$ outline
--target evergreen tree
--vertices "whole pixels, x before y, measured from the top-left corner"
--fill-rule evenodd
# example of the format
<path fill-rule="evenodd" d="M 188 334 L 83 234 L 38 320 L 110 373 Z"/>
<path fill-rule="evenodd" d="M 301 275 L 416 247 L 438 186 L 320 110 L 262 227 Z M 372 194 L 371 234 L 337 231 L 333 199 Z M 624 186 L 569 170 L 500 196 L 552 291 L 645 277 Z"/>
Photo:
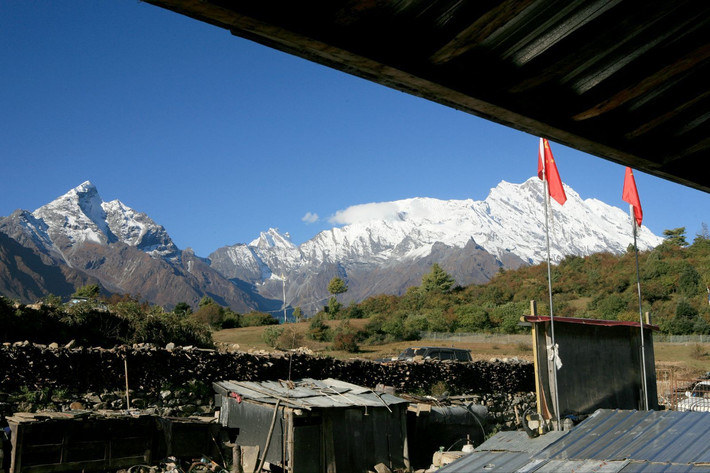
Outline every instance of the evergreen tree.
<path fill-rule="evenodd" d="M 100 287 L 96 284 L 88 284 L 77 289 L 75 293 L 71 295 L 74 298 L 80 298 L 95 299 L 99 296 L 100 292 Z"/>
<path fill-rule="evenodd" d="M 454 283 L 454 279 L 439 266 L 438 263 L 434 263 L 431 268 L 430 272 L 423 275 L 421 288 L 425 292 L 436 292 L 445 293 L 450 291 Z"/>
<path fill-rule="evenodd" d="M 698 243 L 698 242 L 710 240 L 710 231 L 708 230 L 708 226 L 704 221 L 701 225 L 701 229 L 699 233 L 697 233 L 695 239 L 694 238 L 694 243 Z"/>
<path fill-rule="evenodd" d="M 185 302 L 178 302 L 175 306 L 173 310 L 173 313 L 177 315 L 186 316 L 192 314 L 192 307 L 188 304 Z"/>
<path fill-rule="evenodd" d="M 676 246 L 683 248 L 688 245 L 686 238 L 685 231 L 686 231 L 685 227 L 680 227 L 673 229 L 667 229 L 663 231 L 667 243 Z"/>
<path fill-rule="evenodd" d="M 348 288 L 345 282 L 341 278 L 337 277 L 332 278 L 327 287 L 329 293 L 335 296 L 339 295 L 339 294 L 347 292 Z"/>

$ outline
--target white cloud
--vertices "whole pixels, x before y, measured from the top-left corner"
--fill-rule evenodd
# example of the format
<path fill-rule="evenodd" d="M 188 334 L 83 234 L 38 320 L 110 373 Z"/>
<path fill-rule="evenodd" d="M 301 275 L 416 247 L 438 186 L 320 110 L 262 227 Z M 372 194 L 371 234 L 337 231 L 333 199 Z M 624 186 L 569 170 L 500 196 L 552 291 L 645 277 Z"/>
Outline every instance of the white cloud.
<path fill-rule="evenodd" d="M 302 218 L 301 220 L 306 223 L 314 223 L 319 220 L 319 218 L 318 214 L 310 212 L 307 212 Z"/>
<path fill-rule="evenodd" d="M 359 222 L 365 222 L 373 220 L 386 220 L 397 219 L 400 208 L 395 202 L 385 202 L 383 203 L 371 203 L 352 206 L 342 210 L 338 210 L 329 220 L 330 223 L 337 224 L 343 224 L 347 225 Z"/>

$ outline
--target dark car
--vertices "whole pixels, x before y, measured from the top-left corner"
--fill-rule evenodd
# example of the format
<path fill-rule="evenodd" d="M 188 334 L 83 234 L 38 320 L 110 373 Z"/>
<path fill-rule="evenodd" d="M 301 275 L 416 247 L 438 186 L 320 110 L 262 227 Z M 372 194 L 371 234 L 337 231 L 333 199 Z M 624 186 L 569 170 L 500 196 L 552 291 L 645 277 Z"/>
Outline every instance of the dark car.
<path fill-rule="evenodd" d="M 404 350 L 398 357 L 387 360 L 378 360 L 381 361 L 411 361 L 416 359 L 433 360 L 443 360 L 464 361 L 462 362 L 472 361 L 470 350 L 448 347 L 434 347 L 426 346 L 424 347 L 411 347 Z"/>

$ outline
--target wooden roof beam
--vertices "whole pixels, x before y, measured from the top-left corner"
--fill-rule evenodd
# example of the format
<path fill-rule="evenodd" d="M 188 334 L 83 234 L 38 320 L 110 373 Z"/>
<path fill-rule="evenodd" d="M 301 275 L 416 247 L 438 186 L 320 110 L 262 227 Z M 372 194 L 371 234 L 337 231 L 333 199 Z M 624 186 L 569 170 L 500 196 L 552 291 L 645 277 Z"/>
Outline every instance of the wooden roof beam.
<path fill-rule="evenodd" d="M 495 32 L 514 19 L 523 11 L 539 0 L 505 0 L 486 13 L 478 17 L 476 21 L 458 34 L 449 42 L 429 57 L 430 62 L 437 65 L 443 64 L 452 60 L 464 54 L 470 50 L 478 46 Z"/>

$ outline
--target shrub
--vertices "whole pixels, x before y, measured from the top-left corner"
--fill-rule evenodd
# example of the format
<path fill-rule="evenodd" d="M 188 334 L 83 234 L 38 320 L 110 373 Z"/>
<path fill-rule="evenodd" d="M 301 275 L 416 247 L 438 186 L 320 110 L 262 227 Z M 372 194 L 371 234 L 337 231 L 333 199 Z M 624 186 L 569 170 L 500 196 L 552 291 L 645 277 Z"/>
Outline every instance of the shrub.
<path fill-rule="evenodd" d="M 240 320 L 240 325 L 243 327 L 255 326 L 276 325 L 280 322 L 270 315 L 271 314 L 255 311 L 253 311 L 246 314 L 241 315 Z"/>
<path fill-rule="evenodd" d="M 193 313 L 191 317 L 200 322 L 208 325 L 213 328 L 221 328 L 225 318 L 224 308 L 215 303 L 210 303 L 205 305 L 201 305 L 197 312 Z"/>
<path fill-rule="evenodd" d="M 277 348 L 279 339 L 284 331 L 283 327 L 279 326 L 270 326 L 265 328 L 262 334 L 262 340 L 269 346 L 273 348 Z"/>
<path fill-rule="evenodd" d="M 334 350 L 345 351 L 351 353 L 355 353 L 359 351 L 359 347 L 357 342 L 358 334 L 350 325 L 347 321 L 340 324 L 335 331 L 333 339 L 332 347 Z"/>
<path fill-rule="evenodd" d="M 454 311 L 458 319 L 458 329 L 467 332 L 475 332 L 484 330 L 488 328 L 490 324 L 487 312 L 483 308 L 472 305 L 465 305 L 457 307 Z"/>
<path fill-rule="evenodd" d="M 287 326 L 278 338 L 277 347 L 288 350 L 298 348 L 304 345 L 304 335 L 293 327 Z"/>
<path fill-rule="evenodd" d="M 330 337 L 330 331 L 328 327 L 323 320 L 323 316 L 319 313 L 311 319 L 309 326 L 307 337 L 311 339 L 317 341 L 327 341 Z"/>

